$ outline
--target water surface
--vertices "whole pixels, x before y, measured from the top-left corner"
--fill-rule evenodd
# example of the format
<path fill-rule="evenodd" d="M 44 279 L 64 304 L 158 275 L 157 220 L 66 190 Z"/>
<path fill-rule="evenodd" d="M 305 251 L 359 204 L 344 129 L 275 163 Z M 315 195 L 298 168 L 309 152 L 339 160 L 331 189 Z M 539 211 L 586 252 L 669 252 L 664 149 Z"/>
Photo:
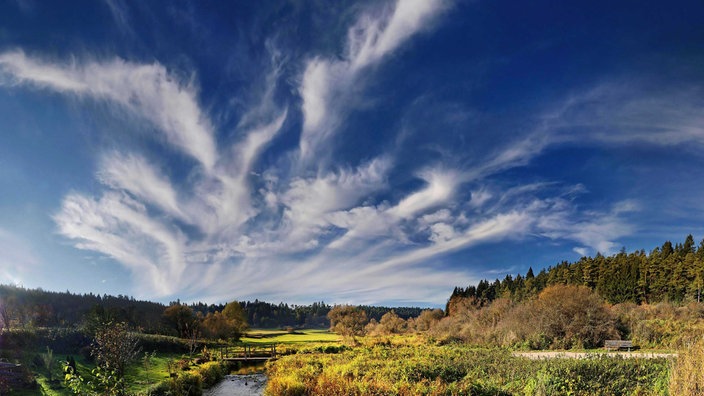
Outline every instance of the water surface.
<path fill-rule="evenodd" d="M 263 395 L 264 390 L 267 378 L 264 374 L 258 373 L 260 374 L 236 375 L 228 375 L 218 384 L 209 389 L 204 390 L 203 396 L 246 396 L 255 395 L 253 396 Z"/>

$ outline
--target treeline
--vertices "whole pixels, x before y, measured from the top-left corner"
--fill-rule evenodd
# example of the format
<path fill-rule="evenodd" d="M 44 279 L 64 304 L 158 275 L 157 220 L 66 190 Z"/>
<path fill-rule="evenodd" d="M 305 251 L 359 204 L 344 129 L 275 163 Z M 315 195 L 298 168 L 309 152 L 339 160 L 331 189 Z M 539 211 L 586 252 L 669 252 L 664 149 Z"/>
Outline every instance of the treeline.
<path fill-rule="evenodd" d="M 137 300 L 132 297 L 120 295 L 116 296 L 88 294 L 75 294 L 68 292 L 56 292 L 39 289 L 31 289 L 10 285 L 0 285 L 0 328 L 53 327 L 60 327 L 65 328 L 78 326 L 92 319 L 104 318 L 120 322 L 126 322 L 135 327 L 141 328 L 148 333 L 157 333 L 162 328 L 161 319 L 165 306 L 159 303 Z"/>
<path fill-rule="evenodd" d="M 335 307 L 322 301 L 307 305 L 291 305 L 284 303 L 274 304 L 256 300 L 252 302 L 239 302 L 245 312 L 249 326 L 255 328 L 283 328 L 287 327 L 300 328 L 330 328 L 329 312 Z M 421 307 L 390 307 L 362 305 L 357 307 L 363 311 L 369 319 L 380 320 L 386 313 L 393 311 L 401 318 L 406 319 L 418 316 L 422 311 Z M 190 305 L 194 312 L 199 313 L 204 316 L 215 311 L 222 311 L 225 305 L 208 305 L 200 303 Z"/>
<path fill-rule="evenodd" d="M 623 250 L 617 254 L 608 257 L 598 254 L 594 257 L 583 257 L 579 260 L 571 263 L 564 261 L 556 265 L 543 269 L 535 275 L 531 267 L 525 275 L 507 276 L 502 280 L 497 279 L 492 282 L 483 279 L 476 286 L 456 287 L 450 297 L 450 301 L 459 297 L 475 298 L 482 303 L 488 303 L 500 298 L 506 298 L 516 302 L 524 301 L 536 296 L 547 287 L 554 285 L 572 285 L 585 286 L 595 291 L 603 298 L 611 304 L 630 302 L 637 304 L 665 302 L 677 303 L 702 301 L 702 290 L 704 286 L 704 239 L 696 247 L 692 235 L 688 235 L 683 243 L 673 244 L 669 241 L 654 249 L 648 254 L 643 250 L 633 252 L 628 254 Z"/>
<path fill-rule="evenodd" d="M 72 328 L 89 326 L 93 323 L 98 323 L 107 321 L 128 323 L 131 327 L 141 329 L 143 333 L 155 334 L 178 335 L 179 331 L 164 314 L 169 307 L 176 305 L 186 306 L 203 318 L 224 310 L 227 304 L 206 304 L 201 302 L 190 304 L 183 304 L 177 300 L 166 305 L 154 302 L 137 300 L 132 297 L 120 295 L 116 296 L 47 291 L 40 289 L 31 289 L 10 285 L 0 285 L 0 329 L 6 328 L 49 327 Z M 305 305 L 274 304 L 256 300 L 240 302 L 249 327 L 258 328 L 326 328 L 331 325 L 327 316 L 333 306 L 321 302 Z M 361 306 L 368 318 L 379 320 L 383 315 L 392 310 L 405 319 L 419 315 L 422 309 L 404 307 L 398 308 L 369 306 Z"/>

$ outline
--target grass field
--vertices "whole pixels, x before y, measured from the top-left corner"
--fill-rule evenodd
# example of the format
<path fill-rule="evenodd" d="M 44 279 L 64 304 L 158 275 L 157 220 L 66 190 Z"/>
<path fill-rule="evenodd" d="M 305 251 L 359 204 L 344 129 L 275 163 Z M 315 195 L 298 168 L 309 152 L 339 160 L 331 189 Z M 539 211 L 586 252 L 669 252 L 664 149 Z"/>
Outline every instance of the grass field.
<path fill-rule="evenodd" d="M 280 344 L 315 343 L 340 342 L 341 338 L 339 335 L 332 333 L 327 330 L 318 329 L 306 330 L 297 330 L 294 332 L 290 332 L 279 330 L 270 330 L 266 329 L 262 330 L 256 329 L 248 332 L 245 337 L 241 337 L 241 342 L 245 343 Z"/>

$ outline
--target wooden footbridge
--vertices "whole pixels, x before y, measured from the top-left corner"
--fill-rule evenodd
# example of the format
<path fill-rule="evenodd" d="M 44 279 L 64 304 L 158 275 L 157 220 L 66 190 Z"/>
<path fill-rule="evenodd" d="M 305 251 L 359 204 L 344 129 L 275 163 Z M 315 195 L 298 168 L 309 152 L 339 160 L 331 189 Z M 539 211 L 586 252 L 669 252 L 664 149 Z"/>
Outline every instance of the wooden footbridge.
<path fill-rule="evenodd" d="M 221 359 L 226 361 L 249 362 L 262 362 L 275 359 L 277 358 L 276 345 L 274 344 L 240 344 L 242 345 L 230 346 L 221 346 L 219 349 Z"/>

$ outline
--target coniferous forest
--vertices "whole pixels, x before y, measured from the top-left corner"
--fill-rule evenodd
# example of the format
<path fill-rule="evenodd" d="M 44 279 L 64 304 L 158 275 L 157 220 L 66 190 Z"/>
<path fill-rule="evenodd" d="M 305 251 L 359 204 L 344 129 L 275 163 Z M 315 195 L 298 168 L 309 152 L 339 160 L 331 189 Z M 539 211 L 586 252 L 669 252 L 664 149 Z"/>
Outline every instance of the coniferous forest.
<path fill-rule="evenodd" d="M 553 285 L 578 285 L 585 286 L 595 291 L 608 302 L 612 304 L 631 302 L 636 304 L 666 302 L 678 303 L 687 302 L 701 302 L 704 283 L 704 239 L 696 246 L 692 235 L 688 235 L 683 243 L 673 244 L 669 241 L 647 253 L 643 250 L 628 253 L 623 249 L 617 254 L 609 256 L 583 257 L 579 260 L 571 263 L 564 261 L 556 265 L 542 269 L 536 275 L 531 267 L 525 275 L 508 275 L 502 280 L 497 279 L 492 282 L 483 279 L 476 285 L 455 288 L 450 298 L 472 297 L 484 302 L 490 302 L 498 298 L 506 298 L 516 301 L 523 301 L 538 294 L 547 287 Z"/>

